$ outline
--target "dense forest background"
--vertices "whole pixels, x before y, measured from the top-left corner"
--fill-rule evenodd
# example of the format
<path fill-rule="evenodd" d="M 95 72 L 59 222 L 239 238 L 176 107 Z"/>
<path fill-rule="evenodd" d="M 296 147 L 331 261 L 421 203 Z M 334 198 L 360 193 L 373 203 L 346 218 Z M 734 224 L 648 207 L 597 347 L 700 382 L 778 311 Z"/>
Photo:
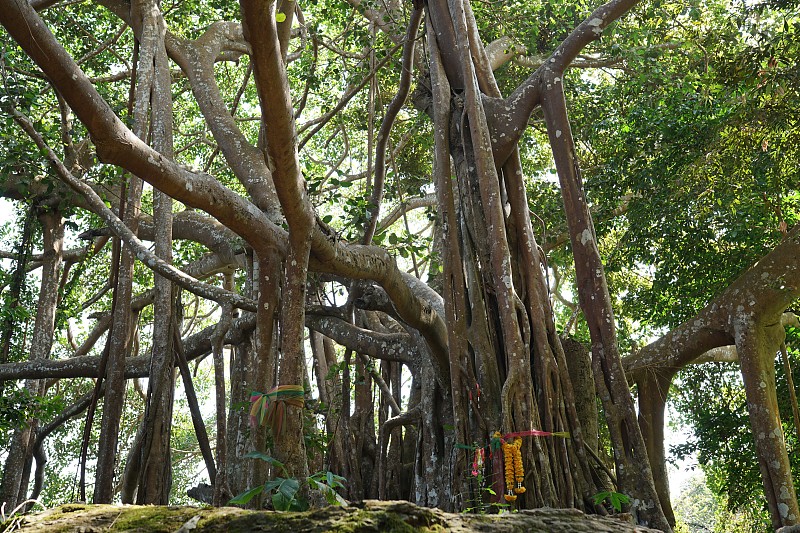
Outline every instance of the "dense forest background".
<path fill-rule="evenodd" d="M 595 513 L 631 512 L 639 523 L 674 531 L 760 531 L 800 522 L 795 485 L 800 466 L 800 417 L 794 383 L 800 376 L 800 226 L 800 6 L 793 0 L 614 0 L 604 5 L 575 1 L 361 0 L 281 1 L 0 0 L 0 192 L 5 219 L 0 232 L 0 455 L 5 513 L 33 497 L 47 507 L 69 501 L 226 504 L 285 509 L 368 498 L 403 499 L 447 510 L 481 512 L 545 506 L 572 507 Z M 665 463 L 689 457 L 700 467 L 682 492 L 670 494 Z M 666 405 L 687 442 L 669 450 L 663 444 Z M 518 464 L 503 448 L 522 436 Z"/>

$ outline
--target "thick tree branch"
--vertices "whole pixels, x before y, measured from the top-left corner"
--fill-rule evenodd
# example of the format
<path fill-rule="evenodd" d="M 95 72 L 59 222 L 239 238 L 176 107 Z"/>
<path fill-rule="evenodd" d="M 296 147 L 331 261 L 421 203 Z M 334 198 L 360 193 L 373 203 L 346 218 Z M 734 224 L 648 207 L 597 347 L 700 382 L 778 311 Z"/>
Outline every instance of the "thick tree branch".
<path fill-rule="evenodd" d="M 387 229 L 404 215 L 402 214 L 424 207 L 431 207 L 435 205 L 437 200 L 435 193 L 431 193 L 424 196 L 410 198 L 399 204 L 382 219 L 378 224 L 376 231 L 379 233 Z"/>
<path fill-rule="evenodd" d="M 100 356 L 80 356 L 67 359 L 34 361 L 0 364 L 0 379 L 6 379 L 10 380 L 52 378 L 56 379 L 73 378 L 97 378 Z M 209 354 L 212 349 L 212 338 L 216 325 L 212 325 L 182 340 L 186 360 L 190 361 Z M 243 342 L 246 337 L 255 327 L 255 315 L 248 313 L 234 321 L 231 327 L 225 335 L 225 344 L 237 344 Z M 150 369 L 150 356 L 137 356 L 126 359 L 124 373 L 126 379 L 148 377 Z"/>
<path fill-rule="evenodd" d="M 309 314 L 306 318 L 306 326 L 332 339 L 342 346 L 378 359 L 401 362 L 413 367 L 417 366 L 420 355 L 410 336 L 406 333 L 383 333 L 360 328 L 341 319 L 335 317 Z"/>
<path fill-rule="evenodd" d="M 525 47 L 517 42 L 510 35 L 505 35 L 487 44 L 485 48 L 492 70 L 496 70 L 509 62 L 513 61 L 521 66 L 533 69 L 538 69 L 549 59 L 549 55 L 535 56 L 524 56 Z M 584 55 L 580 54 L 567 66 L 571 68 L 603 68 L 619 66 L 626 61 L 626 55 L 605 56 L 598 54 Z M 663 50 L 673 50 L 678 48 L 683 44 L 676 42 L 668 42 L 649 46 L 632 48 L 625 53 L 650 53 Z"/>
<path fill-rule="evenodd" d="M 632 376 L 651 368 L 680 369 L 713 348 L 734 344 L 734 333 L 731 328 L 731 321 L 735 316 L 744 315 L 757 317 L 765 323 L 776 323 L 782 320 L 783 313 L 800 295 L 800 265 L 797 260 L 800 255 L 800 226 L 796 226 L 777 246 L 743 274 L 693 317 L 657 340 L 625 358 L 623 362 L 626 373 Z"/>
<path fill-rule="evenodd" d="M 218 22 L 213 24 L 196 41 L 180 41 L 176 38 L 172 50 L 172 56 L 186 74 L 190 82 L 190 86 L 201 111 L 230 168 L 245 187 L 248 193 L 258 207 L 268 213 L 273 222 L 280 222 L 280 209 L 277 204 L 275 186 L 272 180 L 272 175 L 260 150 L 248 142 L 228 110 L 214 75 L 213 66 L 218 56 L 225 50 L 230 50 L 244 54 L 250 52 L 240 24 L 229 22 Z"/>

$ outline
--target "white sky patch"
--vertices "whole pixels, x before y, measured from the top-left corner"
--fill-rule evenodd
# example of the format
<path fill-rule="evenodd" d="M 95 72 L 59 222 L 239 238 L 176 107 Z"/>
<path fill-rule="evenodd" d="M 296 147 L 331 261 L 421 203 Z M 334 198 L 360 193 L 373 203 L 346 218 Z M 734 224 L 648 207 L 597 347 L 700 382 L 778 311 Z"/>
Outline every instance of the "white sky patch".
<path fill-rule="evenodd" d="M 684 427 L 676 428 L 672 422 L 677 419 L 677 414 L 671 406 L 667 405 L 665 433 L 665 440 L 664 444 L 667 458 L 667 471 L 670 488 L 670 497 L 673 503 L 685 487 L 688 480 L 696 473 L 698 466 L 697 457 L 693 454 L 674 463 L 669 462 L 670 455 L 670 447 L 681 444 L 686 443 L 691 436 L 691 428 Z"/>

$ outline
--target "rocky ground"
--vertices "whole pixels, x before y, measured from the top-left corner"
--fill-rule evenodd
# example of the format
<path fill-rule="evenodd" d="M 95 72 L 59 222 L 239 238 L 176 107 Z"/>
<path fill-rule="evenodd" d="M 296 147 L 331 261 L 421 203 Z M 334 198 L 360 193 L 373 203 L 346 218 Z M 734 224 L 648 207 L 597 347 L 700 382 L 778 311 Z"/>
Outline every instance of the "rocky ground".
<path fill-rule="evenodd" d="M 615 518 L 585 515 L 579 511 L 566 509 L 543 509 L 495 515 L 450 514 L 434 509 L 421 508 L 404 501 L 367 501 L 345 507 L 331 507 L 300 513 L 257 512 L 228 507 L 221 508 L 89 505 L 69 504 L 38 514 L 33 514 L 6 522 L 0 526 L 1 533 L 16 531 L 51 533 L 140 532 L 191 533 L 222 532 L 287 532 L 296 533 L 329 532 L 375 533 L 424 531 L 437 532 L 503 532 L 596 533 L 653 532 L 657 530 L 635 526 L 622 515 Z"/>

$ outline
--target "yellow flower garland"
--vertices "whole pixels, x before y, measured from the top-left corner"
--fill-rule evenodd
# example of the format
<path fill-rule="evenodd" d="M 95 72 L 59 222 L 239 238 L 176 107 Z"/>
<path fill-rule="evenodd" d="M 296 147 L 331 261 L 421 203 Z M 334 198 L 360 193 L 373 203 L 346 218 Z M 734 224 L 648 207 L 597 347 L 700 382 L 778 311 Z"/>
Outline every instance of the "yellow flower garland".
<path fill-rule="evenodd" d="M 524 480 L 524 470 L 522 460 L 521 451 L 522 441 L 521 437 L 517 437 L 511 442 L 502 442 L 502 446 L 504 458 L 504 466 L 506 493 L 504 497 L 506 501 L 513 502 L 517 500 L 517 495 L 525 492 L 526 490 L 522 484 Z"/>
<path fill-rule="evenodd" d="M 524 480 L 524 472 L 521 453 L 522 439 L 521 437 L 516 437 L 514 441 L 514 459 L 513 457 L 516 484 L 513 491 L 517 494 L 523 494 L 526 490 L 522 484 Z"/>

